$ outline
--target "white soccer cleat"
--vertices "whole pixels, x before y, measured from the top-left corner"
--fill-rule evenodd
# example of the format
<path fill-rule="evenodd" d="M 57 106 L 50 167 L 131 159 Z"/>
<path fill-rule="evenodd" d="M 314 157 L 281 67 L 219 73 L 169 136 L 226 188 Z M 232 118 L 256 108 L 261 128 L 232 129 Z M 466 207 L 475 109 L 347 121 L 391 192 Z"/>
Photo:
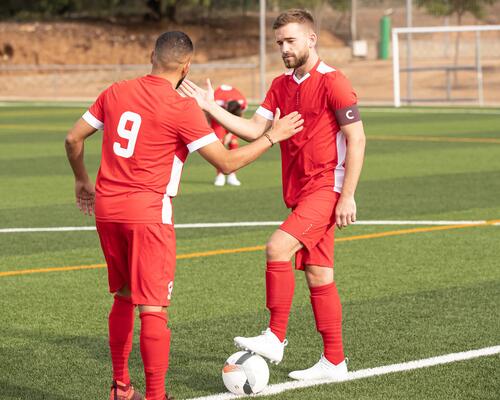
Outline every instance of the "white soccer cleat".
<path fill-rule="evenodd" d="M 235 337 L 234 340 L 235 346 L 244 350 L 257 354 L 270 360 L 271 363 L 279 364 L 283 358 L 284 348 L 289 342 L 285 339 L 282 343 L 278 338 L 269 328 L 267 330 L 263 331 L 261 335 L 253 337 Z"/>
<path fill-rule="evenodd" d="M 336 365 L 329 361 L 322 355 L 319 361 L 315 365 L 310 368 L 303 370 L 299 370 L 290 372 L 288 376 L 293 379 L 300 380 L 321 380 L 326 379 L 338 381 L 346 378 L 348 373 L 346 360 L 342 361 L 340 364 Z"/>
<path fill-rule="evenodd" d="M 218 173 L 216 177 L 214 183 L 214 185 L 220 187 L 225 185 L 226 179 L 225 175 L 221 173 Z"/>
<path fill-rule="evenodd" d="M 227 184 L 228 184 L 232 186 L 240 186 L 241 184 L 241 183 L 237 178 L 235 173 L 230 173 L 227 177 Z"/>

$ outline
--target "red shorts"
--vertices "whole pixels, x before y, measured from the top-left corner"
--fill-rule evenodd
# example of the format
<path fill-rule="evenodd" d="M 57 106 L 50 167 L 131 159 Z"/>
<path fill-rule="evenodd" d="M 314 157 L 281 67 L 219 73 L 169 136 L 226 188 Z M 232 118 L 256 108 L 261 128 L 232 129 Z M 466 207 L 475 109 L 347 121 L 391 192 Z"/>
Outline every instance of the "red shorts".
<path fill-rule="evenodd" d="M 335 219 L 335 208 L 340 195 L 332 190 L 324 190 L 317 191 L 300 201 L 289 216 L 279 228 L 293 236 L 302 243 L 304 247 L 295 254 L 295 265 L 296 269 L 303 270 L 306 265 L 315 265 L 333 268 L 334 262 L 334 241 Z"/>
<path fill-rule="evenodd" d="M 176 262 L 175 233 L 173 226 L 159 223 L 152 224 L 107 222 L 97 221 L 96 224 L 102 248 L 108 267 L 108 279 L 110 292 L 114 293 L 127 285 L 131 292 L 132 303 L 138 305 L 169 306 L 173 287 Z"/>

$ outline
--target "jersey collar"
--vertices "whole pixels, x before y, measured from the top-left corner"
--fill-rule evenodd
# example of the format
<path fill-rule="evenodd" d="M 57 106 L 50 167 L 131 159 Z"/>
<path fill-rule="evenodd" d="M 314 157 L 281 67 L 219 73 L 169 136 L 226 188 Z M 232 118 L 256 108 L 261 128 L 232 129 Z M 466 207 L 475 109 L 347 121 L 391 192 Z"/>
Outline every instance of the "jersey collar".
<path fill-rule="evenodd" d="M 308 72 L 300 79 L 297 78 L 295 74 L 295 70 L 292 70 L 290 74 L 295 82 L 299 85 L 311 76 L 312 73 L 316 72 L 317 69 L 321 62 L 321 58 L 320 60 L 319 57 L 317 62 L 312 69 Z"/>
<path fill-rule="evenodd" d="M 148 74 L 144 76 L 145 79 L 150 82 L 157 85 L 167 85 L 171 87 L 172 87 L 172 85 L 170 81 L 159 76 L 150 74 Z"/>

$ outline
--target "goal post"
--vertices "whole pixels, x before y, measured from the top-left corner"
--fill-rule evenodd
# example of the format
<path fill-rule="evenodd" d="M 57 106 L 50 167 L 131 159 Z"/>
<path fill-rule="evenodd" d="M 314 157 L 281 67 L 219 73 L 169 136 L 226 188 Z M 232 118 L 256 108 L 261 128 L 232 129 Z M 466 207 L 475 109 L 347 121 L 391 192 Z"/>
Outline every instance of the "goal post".
<path fill-rule="evenodd" d="M 473 25 L 471 26 L 414 27 L 398 28 L 392 28 L 393 84 L 394 107 L 399 107 L 404 104 L 440 102 L 447 103 L 459 101 L 465 103 L 476 103 L 482 106 L 484 102 L 484 94 L 483 71 L 481 48 L 481 32 L 491 32 L 496 31 L 500 34 L 500 25 Z M 433 34 L 448 34 L 453 33 L 460 35 L 466 32 L 472 35 L 469 57 L 473 61 L 465 65 L 449 63 L 450 57 L 446 56 L 439 62 L 432 58 L 430 48 L 436 41 Z M 401 95 L 401 73 L 408 74 L 407 78 L 412 80 L 414 73 L 421 73 L 444 72 L 446 76 L 445 86 L 446 90 L 446 98 L 429 97 L 425 98 L 413 98 L 408 92 L 405 99 Z M 415 67 L 413 62 L 401 68 L 400 56 L 402 44 L 400 40 L 400 35 L 410 35 L 415 38 L 414 34 L 432 35 L 431 39 L 426 41 L 421 51 L 425 53 L 421 55 L 422 61 Z M 476 97 L 471 98 L 452 98 L 451 73 L 455 74 L 459 71 L 469 71 L 475 74 Z M 449 47 L 449 43 L 443 43 L 444 47 Z M 497 44 L 500 40 L 495 39 Z M 429 48 L 428 53 L 425 46 Z"/>

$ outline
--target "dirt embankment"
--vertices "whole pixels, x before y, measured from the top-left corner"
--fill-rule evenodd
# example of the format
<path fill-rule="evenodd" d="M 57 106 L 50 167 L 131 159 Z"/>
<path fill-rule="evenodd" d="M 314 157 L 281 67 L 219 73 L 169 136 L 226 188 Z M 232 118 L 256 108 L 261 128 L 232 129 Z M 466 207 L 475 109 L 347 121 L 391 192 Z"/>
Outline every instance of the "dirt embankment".
<path fill-rule="evenodd" d="M 76 98 L 93 98 L 112 81 L 130 78 L 148 72 L 151 50 L 158 35 L 166 30 L 182 30 L 190 35 L 195 45 L 195 64 L 211 62 L 258 64 L 259 34 L 258 15 L 250 15 L 179 25 L 155 22 L 114 23 L 98 21 L 25 23 L 13 22 L 0 22 L 0 98 Z M 368 40 L 368 56 L 365 60 L 352 58 L 351 49 L 345 41 L 348 18 L 341 21 L 339 15 L 327 11 L 320 19 L 321 25 L 319 48 L 321 57 L 329 64 L 341 69 L 349 76 L 362 101 L 392 101 L 392 60 L 377 61 L 378 21 L 385 10 L 381 9 L 362 9 L 358 14 L 358 31 L 360 38 Z M 238 87 L 252 99 L 259 99 L 257 68 L 205 69 L 193 69 L 190 76 L 201 82 L 209 75 L 215 84 L 227 83 Z M 453 38 L 445 40 L 441 36 L 414 37 L 414 67 L 453 63 Z M 498 42 L 499 35 L 492 37 L 482 34 L 483 48 L 484 97 L 487 102 L 500 103 L 500 58 L 491 45 Z M 414 73 L 415 96 L 426 98 L 443 98 L 447 88 L 445 71 Z M 451 96 L 458 98 L 477 97 L 477 85 L 474 71 L 459 71 L 458 84 L 452 88 Z M 267 34 L 267 84 L 284 69 L 269 27 Z M 460 65 L 474 64 L 474 42 L 463 36 Z M 431 17 L 422 12 L 415 12 L 414 25 L 443 25 L 443 19 Z M 79 69 L 67 69 L 68 65 L 122 65 L 139 64 L 144 66 L 139 69 L 120 67 L 105 68 L 101 66 Z M 392 16 L 393 26 L 404 26 L 405 9 L 397 9 Z M 40 66 L 57 65 L 55 69 L 38 69 L 30 67 L 14 71 L 5 71 L 4 66 Z M 477 24 L 473 17 L 468 16 L 463 24 Z M 498 18 L 494 12 L 488 23 L 495 22 Z M 270 14 L 266 25 L 270 27 L 274 16 Z M 405 54 L 403 37 L 400 54 Z M 404 74 L 401 94 L 405 95 Z M 496 10 L 500 12 L 500 2 Z"/>

